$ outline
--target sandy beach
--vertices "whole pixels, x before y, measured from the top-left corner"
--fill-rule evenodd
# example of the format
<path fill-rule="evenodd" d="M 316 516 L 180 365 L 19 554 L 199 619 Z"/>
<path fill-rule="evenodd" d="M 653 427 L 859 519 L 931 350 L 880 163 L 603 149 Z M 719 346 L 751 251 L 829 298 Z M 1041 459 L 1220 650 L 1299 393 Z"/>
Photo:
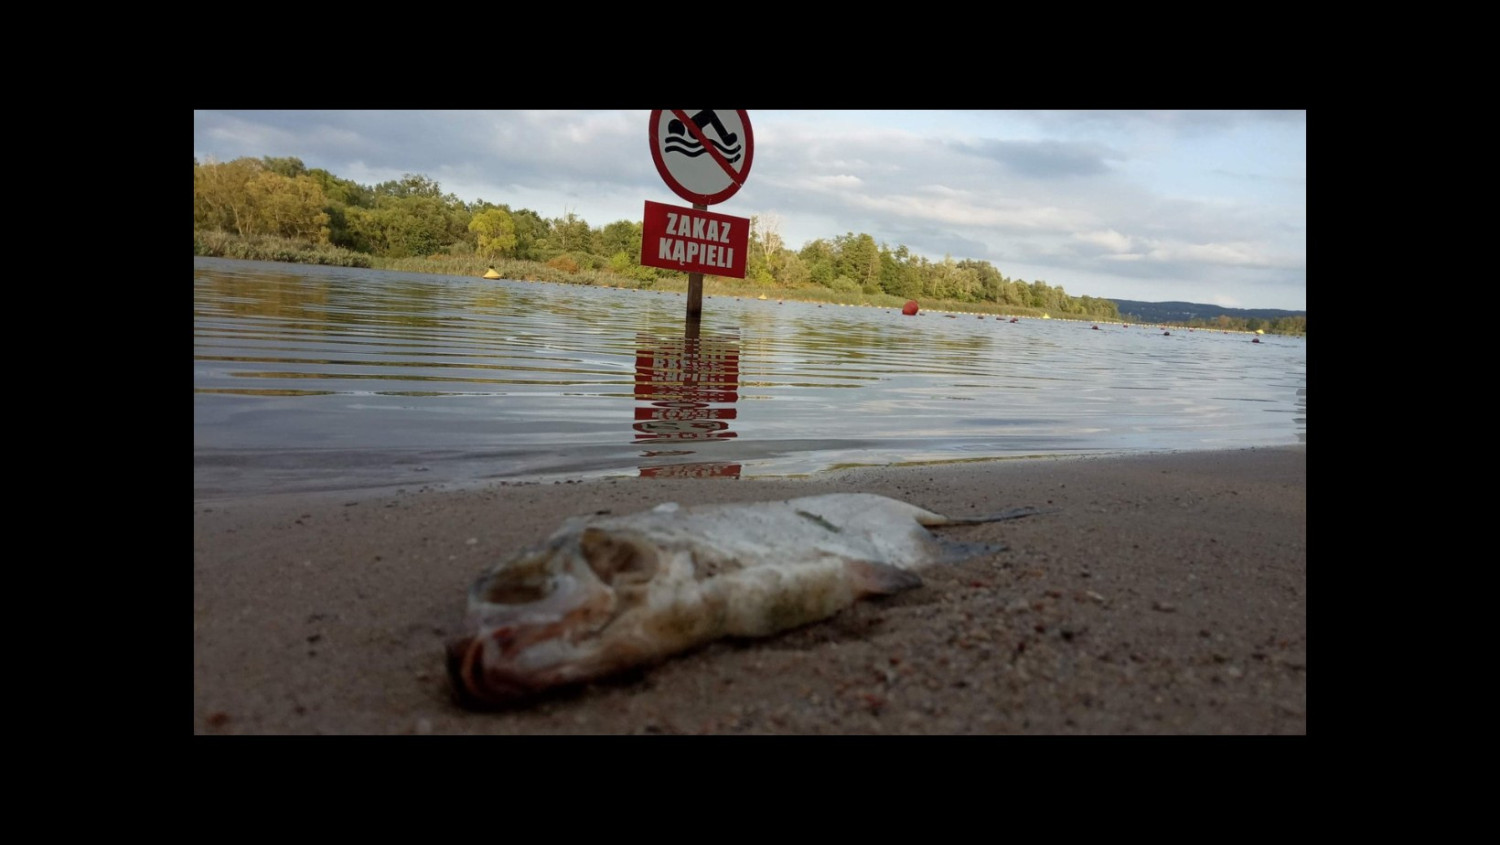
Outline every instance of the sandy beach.
<path fill-rule="evenodd" d="M 1047 458 L 911 467 L 850 469 L 791 479 L 616 479 L 561 484 L 511 483 L 470 490 L 427 489 L 194 501 L 193 732 L 197 735 L 531 735 L 706 734 L 1299 735 L 1307 732 L 1307 519 L 1305 446 L 1119 457 Z M 1029 505 L 1056 511 L 1018 520 L 945 529 L 956 540 L 1005 544 L 1005 550 L 924 571 L 922 587 L 861 603 L 831 619 L 766 639 L 717 642 L 644 671 L 547 696 L 524 707 L 476 713 L 453 704 L 445 669 L 444 642 L 459 632 L 467 589 L 484 568 L 511 551 L 545 538 L 568 516 L 604 511 L 625 513 L 672 501 L 688 504 L 747 502 L 835 492 L 874 492 L 957 517 Z"/>

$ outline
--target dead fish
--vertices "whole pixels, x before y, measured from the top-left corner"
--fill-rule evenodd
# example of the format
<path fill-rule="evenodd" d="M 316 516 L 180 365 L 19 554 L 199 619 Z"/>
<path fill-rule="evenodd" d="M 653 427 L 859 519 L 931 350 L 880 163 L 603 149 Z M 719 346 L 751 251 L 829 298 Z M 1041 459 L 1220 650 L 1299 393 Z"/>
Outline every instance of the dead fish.
<path fill-rule="evenodd" d="M 895 499 L 872 494 L 833 494 L 759 503 L 690 507 L 669 503 L 641 513 L 571 518 L 547 540 L 504 559 L 481 575 L 469 590 L 465 634 L 448 644 L 448 668 L 455 700 L 467 706 L 507 705 L 553 688 L 594 680 L 659 662 L 675 654 L 723 637 L 763 637 L 827 618 L 869 596 L 886 595 L 921 586 L 917 570 L 934 563 L 956 561 L 1004 546 L 968 546 L 940 540 L 926 528 L 997 521 L 1040 513 L 1029 507 L 986 516 L 953 519 Z"/>

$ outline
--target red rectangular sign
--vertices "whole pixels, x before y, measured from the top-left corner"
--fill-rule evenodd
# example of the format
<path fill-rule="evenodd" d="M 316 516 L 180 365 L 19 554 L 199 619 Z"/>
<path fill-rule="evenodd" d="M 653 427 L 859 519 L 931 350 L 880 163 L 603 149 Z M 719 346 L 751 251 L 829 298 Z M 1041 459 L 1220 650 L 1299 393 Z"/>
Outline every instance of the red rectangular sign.
<path fill-rule="evenodd" d="M 734 278 L 744 278 L 750 220 L 703 210 L 679 207 L 646 201 L 642 229 L 641 265 Z"/>

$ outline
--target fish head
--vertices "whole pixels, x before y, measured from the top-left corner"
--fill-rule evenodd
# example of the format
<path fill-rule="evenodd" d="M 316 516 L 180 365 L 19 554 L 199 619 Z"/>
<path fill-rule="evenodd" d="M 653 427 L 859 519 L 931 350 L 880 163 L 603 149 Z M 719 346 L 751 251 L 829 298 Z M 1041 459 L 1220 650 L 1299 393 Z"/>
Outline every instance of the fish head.
<path fill-rule="evenodd" d="M 660 568 L 661 552 L 649 539 L 637 533 L 585 525 L 561 532 L 543 544 L 519 551 L 488 570 L 470 589 L 465 634 L 447 644 L 448 671 L 455 700 L 466 706 L 506 705 L 554 687 L 595 678 L 616 667 L 608 665 L 603 643 L 609 626 L 631 603 L 627 599 L 648 584 Z"/>

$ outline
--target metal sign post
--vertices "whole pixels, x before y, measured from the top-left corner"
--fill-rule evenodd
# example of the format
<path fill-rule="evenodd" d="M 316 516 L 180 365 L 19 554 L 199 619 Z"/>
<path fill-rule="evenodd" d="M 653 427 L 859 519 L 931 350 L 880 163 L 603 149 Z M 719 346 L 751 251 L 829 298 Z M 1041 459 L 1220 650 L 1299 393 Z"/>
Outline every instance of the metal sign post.
<path fill-rule="evenodd" d="M 688 276 L 688 286 L 686 312 L 687 320 L 696 327 L 696 321 L 701 318 L 702 302 L 702 290 L 704 273 L 700 272 L 691 272 Z M 694 203 L 694 210 L 707 211 L 707 205 L 700 203 Z"/>

